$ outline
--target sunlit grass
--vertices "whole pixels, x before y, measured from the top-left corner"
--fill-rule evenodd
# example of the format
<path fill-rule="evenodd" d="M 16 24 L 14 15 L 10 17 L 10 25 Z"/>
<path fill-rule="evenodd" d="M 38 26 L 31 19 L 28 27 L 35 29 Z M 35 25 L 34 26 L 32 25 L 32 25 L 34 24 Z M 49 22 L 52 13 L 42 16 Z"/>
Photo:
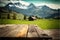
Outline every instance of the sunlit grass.
<path fill-rule="evenodd" d="M 60 28 L 59 25 L 60 27 L 59 23 L 60 25 L 60 20 L 55 19 L 57 20 L 53 19 L 38 19 L 33 21 L 21 20 L 16 20 L 4 19 L 0 19 L 0 24 L 35 24 L 39 26 L 40 28 L 45 29 L 56 29 Z"/>

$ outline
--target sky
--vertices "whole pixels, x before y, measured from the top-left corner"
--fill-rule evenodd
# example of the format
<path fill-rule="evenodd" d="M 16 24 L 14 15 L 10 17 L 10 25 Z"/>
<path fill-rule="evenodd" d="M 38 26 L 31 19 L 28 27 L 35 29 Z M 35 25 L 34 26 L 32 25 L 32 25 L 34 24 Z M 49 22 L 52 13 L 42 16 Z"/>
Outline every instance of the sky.
<path fill-rule="evenodd" d="M 36 4 L 37 6 L 42 5 L 46 5 L 50 7 L 51 8 L 56 9 L 60 8 L 60 0 L 23 0 L 21 1 L 26 1 L 27 2 Z"/>
<path fill-rule="evenodd" d="M 28 3 L 32 3 L 36 5 L 37 6 L 46 5 L 50 7 L 51 8 L 56 9 L 60 8 L 60 0 L 12 0 L 15 1 L 23 1 L 21 2 L 27 5 Z M 0 1 L 8 1 L 6 0 L 0 0 Z M 7 0 L 9 1 L 11 0 Z M 7 3 L 8 2 L 6 2 L 6 3 Z"/>
<path fill-rule="evenodd" d="M 24 1 L 31 2 L 35 3 L 33 2 L 39 3 L 43 2 L 50 3 L 60 4 L 60 0 L 21 0 Z"/>

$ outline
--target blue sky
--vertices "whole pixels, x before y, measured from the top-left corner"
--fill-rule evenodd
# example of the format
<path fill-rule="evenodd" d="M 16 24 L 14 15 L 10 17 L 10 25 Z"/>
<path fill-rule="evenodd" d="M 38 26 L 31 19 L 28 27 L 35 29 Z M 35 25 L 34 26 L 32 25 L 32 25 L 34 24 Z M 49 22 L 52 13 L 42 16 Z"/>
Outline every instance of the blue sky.
<path fill-rule="evenodd" d="M 44 3 L 42 2 L 49 3 L 60 4 L 60 0 L 21 0 L 24 1 L 28 2 L 32 3 L 30 2 L 35 3 L 39 3 L 37 2 L 42 3 L 40 2 Z"/>

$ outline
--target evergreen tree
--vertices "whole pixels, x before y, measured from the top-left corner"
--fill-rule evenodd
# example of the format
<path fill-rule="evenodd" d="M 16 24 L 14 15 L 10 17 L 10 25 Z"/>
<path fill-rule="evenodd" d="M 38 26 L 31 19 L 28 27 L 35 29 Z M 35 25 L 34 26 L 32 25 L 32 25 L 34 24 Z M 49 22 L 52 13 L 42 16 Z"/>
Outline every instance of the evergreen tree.
<path fill-rule="evenodd" d="M 24 14 L 24 20 L 26 20 L 26 16 Z"/>
<path fill-rule="evenodd" d="M 7 19 L 10 19 L 10 14 L 8 14 L 7 17 Z"/>
<path fill-rule="evenodd" d="M 13 19 L 16 19 L 16 14 L 13 14 Z"/>

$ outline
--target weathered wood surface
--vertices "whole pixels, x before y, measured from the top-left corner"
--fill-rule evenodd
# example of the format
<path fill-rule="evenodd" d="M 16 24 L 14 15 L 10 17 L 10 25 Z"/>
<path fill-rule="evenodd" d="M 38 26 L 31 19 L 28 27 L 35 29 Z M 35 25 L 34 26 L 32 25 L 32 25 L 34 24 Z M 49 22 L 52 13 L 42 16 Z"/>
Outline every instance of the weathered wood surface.
<path fill-rule="evenodd" d="M 54 40 L 60 40 L 60 29 L 52 29 L 48 30 L 44 30 L 45 33 L 54 38 L 52 39 Z"/>
<path fill-rule="evenodd" d="M 53 37 L 54 39 L 55 40 L 55 39 L 58 40 L 59 39 L 60 40 L 60 30 L 56 29 L 57 30 L 44 30 L 40 29 L 37 25 L 32 25 L 20 24 L 7 24 L 3 25 L 0 25 L 0 37 L 45 37 L 41 34 L 49 34 L 47 36 Z"/>
<path fill-rule="evenodd" d="M 23 25 L 18 24 L 14 24 L 16 25 L 12 24 L 11 25 L 9 24 L 5 25 L 0 25 L 0 37 L 38 37 L 42 34 L 44 34 L 43 30 L 39 29 L 36 25 L 29 25 L 21 24 Z"/>
<path fill-rule="evenodd" d="M 26 25 L 4 25 L 4 27 L 1 27 L 0 30 L 0 37 L 17 37 L 22 36 L 23 38 L 23 34 L 25 37 L 25 34 L 28 32 L 26 32 L 28 28 L 28 26 Z"/>

